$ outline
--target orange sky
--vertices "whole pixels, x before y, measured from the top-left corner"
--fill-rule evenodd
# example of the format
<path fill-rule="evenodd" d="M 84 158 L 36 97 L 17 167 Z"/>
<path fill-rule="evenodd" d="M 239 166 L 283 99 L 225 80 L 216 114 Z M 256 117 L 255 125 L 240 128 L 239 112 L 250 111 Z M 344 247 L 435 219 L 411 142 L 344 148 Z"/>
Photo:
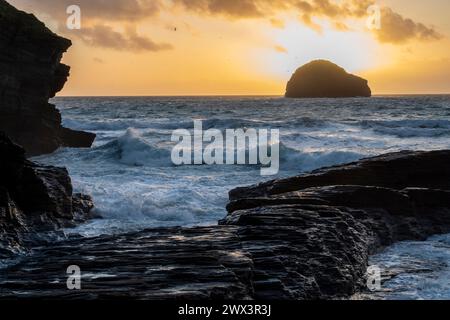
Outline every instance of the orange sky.
<path fill-rule="evenodd" d="M 381 30 L 369 30 L 366 25 L 368 7 L 376 2 L 369 0 L 95 0 L 8 0 L 16 7 L 34 13 L 54 31 L 73 40 L 73 45 L 63 60 L 72 67 L 71 77 L 60 95 L 272 95 L 282 95 L 287 81 L 296 68 L 313 59 L 329 59 L 352 72 L 367 78 L 375 94 L 426 93 L 450 93 L 450 0 L 385 0 L 377 2 L 381 9 Z M 82 30 L 68 30 L 66 26 L 66 7 L 77 3 L 81 9 Z"/>

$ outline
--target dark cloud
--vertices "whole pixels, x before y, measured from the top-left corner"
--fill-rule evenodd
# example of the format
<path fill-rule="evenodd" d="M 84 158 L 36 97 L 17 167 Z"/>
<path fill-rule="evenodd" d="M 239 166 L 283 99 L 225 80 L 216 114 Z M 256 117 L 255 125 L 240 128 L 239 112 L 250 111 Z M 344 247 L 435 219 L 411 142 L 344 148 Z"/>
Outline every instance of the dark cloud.
<path fill-rule="evenodd" d="M 267 17 L 272 24 L 276 26 L 281 26 L 273 16 L 281 11 L 298 12 L 299 20 L 307 26 L 317 31 L 321 32 L 321 27 L 315 20 L 315 18 L 331 20 L 331 24 L 336 30 L 343 31 L 350 30 L 342 20 L 350 18 L 363 18 L 368 16 L 368 8 L 376 3 L 374 0 L 343 0 L 339 1 L 329 0 L 229 0 L 225 1 L 221 0 L 178 0 L 173 3 L 183 6 L 187 9 L 201 12 L 212 15 L 223 15 L 235 18 L 244 18 Z M 426 40 L 434 40 L 442 37 L 436 30 L 423 24 L 404 17 L 389 8 L 383 8 L 381 20 L 382 26 L 380 30 L 375 30 L 375 34 L 381 42 L 400 43 L 413 39 Z"/>
<path fill-rule="evenodd" d="M 381 21 L 381 28 L 375 32 L 380 42 L 391 43 L 404 43 L 412 39 L 427 40 L 437 40 L 443 37 L 437 32 L 434 28 L 425 26 L 424 24 L 415 22 L 411 19 L 405 18 L 399 14 L 394 12 L 389 8 L 385 8 L 382 10 Z"/>
<path fill-rule="evenodd" d="M 93 46 L 124 51 L 158 51 L 169 50 L 173 48 L 172 45 L 165 43 L 156 43 L 150 39 L 139 35 L 137 33 L 134 29 L 128 29 L 123 33 L 116 31 L 111 27 L 106 25 L 96 25 L 92 27 L 86 27 L 73 33 L 77 37 L 87 44 Z"/>
<path fill-rule="evenodd" d="M 67 16 L 66 9 L 71 5 L 77 5 L 81 8 L 83 19 L 91 20 L 96 19 L 115 21 L 121 20 L 134 21 L 145 19 L 158 13 L 160 9 L 160 0 L 71 0 L 10 0 L 11 3 L 22 8 L 32 8 L 36 11 L 50 15 L 63 22 Z"/>
<path fill-rule="evenodd" d="M 232 17 L 260 17 L 264 15 L 264 13 L 260 8 L 262 1 L 250 0 L 225 0 L 227 1 L 219 0 L 179 0 L 174 2 L 175 4 L 184 6 L 186 9 L 191 10 L 209 13 L 222 15 L 226 15 Z"/>
<path fill-rule="evenodd" d="M 88 45 L 124 51 L 159 51 L 172 49 L 172 45 L 165 43 L 157 43 L 147 37 L 141 36 L 136 33 L 135 29 L 131 28 L 124 32 L 115 31 L 108 23 L 120 21 L 127 22 L 134 24 L 157 14 L 160 9 L 160 2 L 157 0 L 153 1 L 145 0 L 37 0 L 11 0 L 10 2 L 20 8 L 32 10 L 35 13 L 39 13 L 48 15 L 56 19 L 58 23 L 58 33 L 71 38 L 78 38 Z M 66 11 L 68 7 L 75 4 L 81 8 L 82 29 L 70 31 L 65 28 L 65 25 L 68 15 Z"/>
<path fill-rule="evenodd" d="M 225 1 L 215 0 L 178 0 L 173 2 L 175 6 L 180 6 L 188 10 L 204 14 L 223 15 L 231 17 L 240 18 L 258 17 L 263 16 L 263 12 L 260 11 L 257 5 L 257 1 L 253 0 L 229 0 Z"/>
<path fill-rule="evenodd" d="M 150 40 L 132 33 L 119 33 L 106 26 L 117 21 L 125 21 L 132 25 L 155 15 L 162 11 L 176 8 L 194 12 L 201 15 L 220 16 L 230 19 L 263 18 L 276 27 L 283 27 L 282 22 L 276 18 L 278 14 L 284 12 L 291 12 L 297 14 L 300 21 L 309 27 L 317 31 L 321 31 L 321 26 L 315 19 L 327 19 L 336 30 L 344 31 L 349 30 L 343 20 L 350 18 L 363 18 L 368 15 L 367 10 L 371 5 L 375 4 L 375 0 L 171 0 L 69 0 L 10 0 L 10 2 L 23 8 L 32 8 L 33 12 L 45 13 L 56 18 L 61 22 L 66 20 L 66 7 L 75 3 L 81 7 L 83 23 L 87 22 L 88 30 L 82 31 L 84 41 L 93 45 L 115 48 L 122 48 L 116 42 L 125 41 L 125 48 L 146 48 L 153 51 L 163 50 L 169 48 L 169 44 L 157 44 Z M 404 17 L 389 8 L 384 8 L 382 12 L 381 29 L 373 31 L 380 42 L 395 43 L 403 43 L 411 39 L 426 40 L 440 39 L 441 35 L 431 27 Z M 105 40 L 97 39 L 96 36 L 104 36 Z"/>
<path fill-rule="evenodd" d="M 369 5 L 375 2 L 372 0 L 343 0 L 339 1 L 329 0 L 225 0 L 177 0 L 172 2 L 177 6 L 181 6 L 188 10 L 196 11 L 213 15 L 224 15 L 236 18 L 269 17 L 282 11 L 289 11 L 296 12 L 302 16 L 311 15 L 325 17 L 338 17 L 361 16 L 365 15 Z"/>

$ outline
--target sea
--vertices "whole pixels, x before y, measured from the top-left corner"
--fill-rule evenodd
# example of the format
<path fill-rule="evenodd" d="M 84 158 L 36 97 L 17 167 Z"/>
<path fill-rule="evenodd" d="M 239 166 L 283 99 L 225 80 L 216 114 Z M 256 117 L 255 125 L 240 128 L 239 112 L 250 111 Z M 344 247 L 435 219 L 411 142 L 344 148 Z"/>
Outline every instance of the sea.
<path fill-rule="evenodd" d="M 327 99 L 288 99 L 281 97 L 57 97 L 52 101 L 61 112 L 64 126 L 97 134 L 93 147 L 89 149 L 62 148 L 52 154 L 32 159 L 44 164 L 68 167 L 76 191 L 92 195 L 96 204 L 95 213 L 99 218 L 65 232 L 90 237 L 105 234 L 118 234 L 152 227 L 213 225 L 226 215 L 228 192 L 235 187 L 249 185 L 272 179 L 296 175 L 323 167 L 346 163 L 366 157 L 403 150 L 433 150 L 450 148 L 450 96 L 445 95 L 427 96 L 378 96 L 371 98 Z M 273 177 L 262 176 L 259 165 L 195 165 L 175 166 L 171 159 L 171 151 L 175 144 L 170 137 L 176 129 L 193 130 L 194 120 L 202 120 L 204 129 L 218 129 L 223 132 L 227 129 L 278 129 L 280 133 L 280 172 Z M 371 264 L 380 266 L 384 273 L 396 275 L 384 282 L 382 291 L 366 294 L 365 299 L 450 299 L 450 235 L 440 235 L 423 242 L 401 242 L 371 258 Z"/>

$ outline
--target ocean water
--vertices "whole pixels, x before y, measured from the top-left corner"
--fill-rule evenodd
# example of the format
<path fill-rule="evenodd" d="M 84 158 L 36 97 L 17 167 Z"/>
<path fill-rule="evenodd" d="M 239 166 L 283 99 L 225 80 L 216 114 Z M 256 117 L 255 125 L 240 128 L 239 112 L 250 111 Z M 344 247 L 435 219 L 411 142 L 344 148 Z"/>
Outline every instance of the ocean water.
<path fill-rule="evenodd" d="M 280 177 L 290 176 L 322 167 L 344 163 L 383 153 L 404 150 L 430 150 L 450 148 L 450 96 L 391 96 L 366 99 L 311 99 L 292 100 L 279 97 L 135 97 L 55 98 L 54 102 L 61 111 L 64 125 L 74 129 L 90 131 L 98 134 L 92 149 L 61 149 L 53 154 L 36 158 L 38 162 L 68 167 L 76 191 L 91 194 L 96 202 L 96 214 L 102 217 L 66 232 L 90 236 L 123 232 L 158 226 L 186 226 L 214 224 L 226 214 L 225 207 L 230 189 Z M 279 175 L 271 177 L 262 177 L 258 166 L 231 165 L 214 165 L 173 166 L 170 156 L 173 143 L 169 140 L 174 129 L 193 129 L 193 120 L 203 120 L 204 129 L 216 128 L 221 130 L 243 128 L 280 129 L 281 160 Z M 402 243 L 376 257 L 378 263 L 388 266 L 393 256 L 408 252 L 409 248 L 418 253 L 422 253 L 421 245 L 434 247 L 424 259 L 447 273 L 450 269 L 442 268 L 442 263 L 450 263 L 450 254 L 442 241 L 433 240 L 425 243 Z M 404 283 L 394 283 L 396 278 L 387 283 L 393 287 L 401 287 Z M 450 298 L 450 285 L 448 279 L 446 295 Z M 419 298 L 417 294 L 404 294 L 410 298 Z M 434 265 L 434 258 L 441 262 Z M 420 270 L 418 277 L 424 277 Z"/>
<path fill-rule="evenodd" d="M 380 267 L 382 278 L 389 279 L 382 284 L 381 290 L 365 295 L 364 298 L 374 299 L 397 300 L 450 300 L 450 234 L 445 235 L 436 235 L 423 242 L 409 241 L 398 243 L 388 248 L 383 252 L 370 258 L 370 265 Z"/>

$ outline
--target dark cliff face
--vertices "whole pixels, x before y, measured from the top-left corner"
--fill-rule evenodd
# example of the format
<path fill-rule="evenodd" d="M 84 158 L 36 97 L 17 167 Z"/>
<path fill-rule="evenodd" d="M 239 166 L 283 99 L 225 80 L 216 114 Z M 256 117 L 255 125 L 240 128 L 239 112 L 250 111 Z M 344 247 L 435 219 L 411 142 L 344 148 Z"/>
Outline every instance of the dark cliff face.
<path fill-rule="evenodd" d="M 348 73 L 342 68 L 326 60 L 316 60 L 301 67 L 297 70 L 287 84 L 286 97 L 293 98 L 328 98 L 351 97 L 371 97 L 371 90 L 368 85 L 368 81 L 359 77 Z"/>
<path fill-rule="evenodd" d="M 26 240 L 32 240 L 35 232 L 55 230 L 61 227 L 73 225 L 88 218 L 89 213 L 93 206 L 91 197 L 79 194 L 73 194 L 71 180 L 66 169 L 48 166 L 41 166 L 27 160 L 23 148 L 13 143 L 4 133 L 0 132 L 0 257 L 21 248 Z"/>
<path fill-rule="evenodd" d="M 70 40 L 60 37 L 53 33 L 31 14 L 27 14 L 16 9 L 3 0 L 0 1 L 0 130 L 4 131 L 17 143 L 24 147 L 28 156 L 51 153 L 61 146 L 74 147 L 90 147 L 95 138 L 94 134 L 70 130 L 61 126 L 61 115 L 54 105 L 48 103 L 49 99 L 62 89 L 69 75 L 70 67 L 60 63 L 63 53 L 72 45 Z"/>

